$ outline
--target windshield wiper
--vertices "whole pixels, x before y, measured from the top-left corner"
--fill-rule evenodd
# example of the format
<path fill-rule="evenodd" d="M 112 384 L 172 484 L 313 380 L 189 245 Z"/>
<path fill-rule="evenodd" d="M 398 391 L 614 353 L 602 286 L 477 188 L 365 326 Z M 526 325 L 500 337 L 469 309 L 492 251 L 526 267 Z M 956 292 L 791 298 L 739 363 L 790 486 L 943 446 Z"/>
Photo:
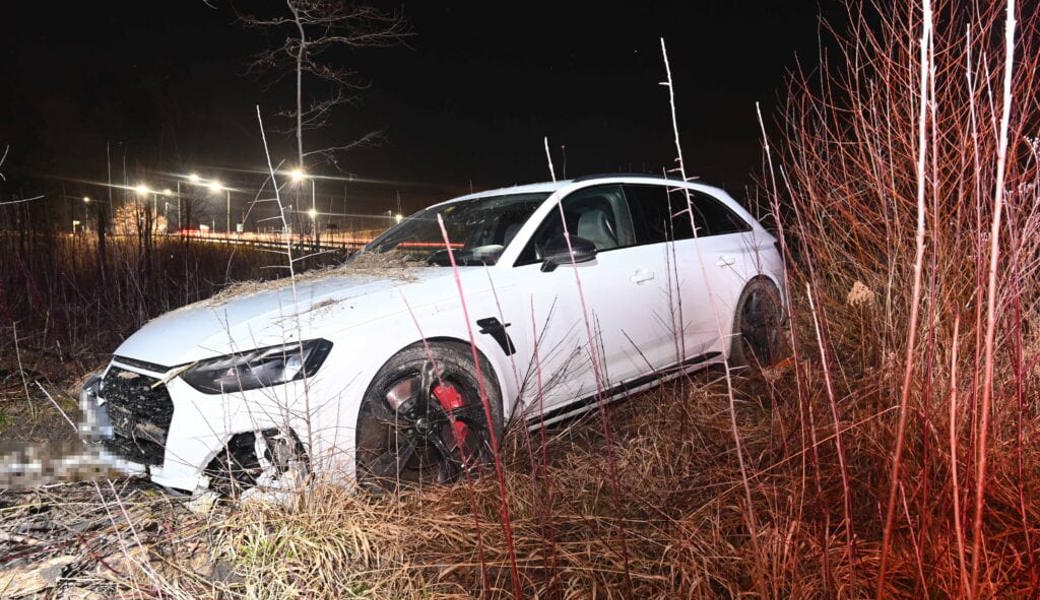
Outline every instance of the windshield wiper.
<path fill-rule="evenodd" d="M 456 265 L 461 266 L 490 266 L 495 264 L 500 256 L 503 248 L 499 245 L 483 246 L 470 249 L 457 249 L 452 251 Z M 431 265 L 442 266 L 451 266 L 451 260 L 447 249 L 442 249 L 432 253 L 427 257 L 426 262 Z"/>
<path fill-rule="evenodd" d="M 475 256 L 471 250 L 460 250 L 453 250 L 455 264 L 459 266 L 483 266 L 487 264 L 493 264 L 493 260 L 489 262 L 479 257 Z M 428 264 L 438 266 L 451 266 L 451 260 L 448 250 L 442 249 L 434 252 L 430 254 L 426 261 Z"/>

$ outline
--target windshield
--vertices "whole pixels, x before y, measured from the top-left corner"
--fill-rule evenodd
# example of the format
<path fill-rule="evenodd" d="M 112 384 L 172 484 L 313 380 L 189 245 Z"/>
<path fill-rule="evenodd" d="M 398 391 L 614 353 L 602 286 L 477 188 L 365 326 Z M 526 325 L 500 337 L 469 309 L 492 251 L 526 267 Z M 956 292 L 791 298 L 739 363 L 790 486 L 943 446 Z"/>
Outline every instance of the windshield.
<path fill-rule="evenodd" d="M 437 214 L 442 216 L 456 263 L 460 265 L 493 265 L 522 226 L 549 195 L 547 192 L 484 197 L 428 208 L 413 214 L 375 239 L 365 248 L 365 252 L 382 254 L 392 252 L 402 259 L 444 266 L 450 265 L 443 235 L 437 221 Z"/>

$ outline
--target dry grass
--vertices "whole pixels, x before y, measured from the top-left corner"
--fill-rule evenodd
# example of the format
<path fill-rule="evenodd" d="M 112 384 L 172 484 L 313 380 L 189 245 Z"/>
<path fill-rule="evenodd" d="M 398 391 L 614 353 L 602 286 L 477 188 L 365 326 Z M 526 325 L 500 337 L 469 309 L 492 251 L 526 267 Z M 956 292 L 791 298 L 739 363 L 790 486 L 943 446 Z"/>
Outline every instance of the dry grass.
<path fill-rule="evenodd" d="M 428 266 L 425 262 L 408 260 L 392 254 L 360 253 L 343 263 L 310 270 L 293 278 L 284 277 L 275 281 L 255 279 L 233 283 L 208 299 L 207 306 L 220 306 L 234 299 L 263 291 L 291 288 L 294 279 L 296 284 L 317 282 L 332 278 L 352 276 L 375 279 L 391 279 L 403 282 L 409 282 L 418 280 L 412 268 Z"/>
<path fill-rule="evenodd" d="M 548 469 L 532 470 L 524 435 L 513 432 L 505 442 L 507 486 L 517 559 L 525 593 L 535 597 L 618 597 L 624 585 L 624 567 L 616 542 L 622 522 L 630 547 L 629 568 L 637 597 L 715 597 L 723 590 L 736 593 L 747 576 L 746 533 L 734 486 L 739 479 L 735 457 L 722 442 L 728 429 L 726 398 L 703 387 L 682 397 L 672 388 L 611 410 L 620 443 L 616 455 L 624 514 L 616 514 L 612 487 L 605 484 L 607 465 L 603 438 L 593 417 L 551 434 Z M 227 524 L 226 546 L 234 549 L 247 584 L 274 597 L 288 597 L 297 589 L 299 597 L 338 597 L 342 590 L 363 586 L 368 597 L 471 597 L 481 593 L 481 563 L 488 569 L 492 596 L 509 595 L 509 557 L 499 524 L 499 494 L 492 476 L 473 483 L 405 494 L 393 500 L 373 501 L 336 488 L 320 488 L 298 514 L 259 505 L 237 512 Z M 745 420 L 749 428 L 769 428 L 769 412 L 749 404 Z M 479 514 L 473 514 L 471 492 Z M 257 546 L 271 551 L 256 554 Z M 311 569 L 317 563 L 330 568 Z"/>
<path fill-rule="evenodd" d="M 509 595 L 508 550 L 500 536 L 498 489 L 493 477 L 484 477 L 473 482 L 377 499 L 332 486 L 321 486 L 309 493 L 298 511 L 265 505 L 222 506 L 205 518 L 187 513 L 177 501 L 144 487 L 124 487 L 117 495 L 89 484 L 67 484 L 42 490 L 0 495 L 5 533 L 40 532 L 40 544 L 6 538 L 7 567 L 73 552 L 75 577 L 66 582 L 103 590 L 147 595 L 162 591 L 174 597 L 338 598 L 472 597 L 481 593 L 481 563 L 487 567 L 493 597 Z M 622 487 L 618 505 L 605 481 L 606 462 L 603 437 L 595 417 L 550 431 L 547 451 L 551 461 L 532 470 L 526 436 L 515 430 L 504 439 L 508 491 L 519 566 L 525 594 L 558 598 L 619 597 L 625 574 L 616 539 L 622 522 L 630 550 L 629 565 L 635 595 L 650 598 L 734 596 L 747 587 L 755 557 L 748 555 L 747 533 L 741 510 L 737 459 L 725 442 L 729 428 L 726 395 L 705 376 L 683 386 L 671 386 L 609 409 L 619 446 L 614 454 Z M 749 440 L 767 440 L 772 418 L 770 409 L 747 401 L 738 417 Z M 110 573 L 100 558 L 126 553 L 148 566 L 134 577 Z M 224 581 L 209 581 L 210 572 L 199 568 L 199 553 L 220 563 Z M 775 486 L 790 468 L 783 465 L 759 483 Z M 768 462 L 775 450 L 759 443 L 752 454 Z M 782 550 L 779 537 L 766 547 Z M 140 545 L 148 550 L 142 554 L 127 549 Z"/>
<path fill-rule="evenodd" d="M 836 387 L 841 423 L 871 422 L 844 437 L 849 460 L 845 472 L 815 455 L 807 466 L 807 504 L 834 504 L 825 482 L 842 473 L 852 481 L 857 505 L 849 518 L 831 514 L 832 524 L 850 536 L 854 557 L 836 563 L 881 595 L 944 597 L 1034 597 L 1040 590 L 1035 552 L 1037 503 L 1030 491 L 1040 466 L 1031 438 L 1037 426 L 1036 389 L 1037 270 L 1040 253 L 1036 75 L 1039 64 L 1036 10 L 1018 10 L 1013 65 L 1005 63 L 1005 4 L 932 2 L 934 35 L 919 44 L 930 15 L 920 7 L 882 8 L 850 3 L 851 27 L 834 35 L 839 57 L 826 57 L 817 73 L 793 75 L 781 122 L 780 151 L 770 188 L 779 220 L 789 233 L 792 291 L 811 289 L 823 327 L 821 350 L 807 334 L 814 324 L 804 310 L 792 311 L 802 354 L 830 358 L 831 369 L 814 357 L 798 374 L 799 426 L 811 434 L 827 419 L 817 380 L 829 378 Z M 1009 107 L 1008 144 L 1003 143 L 1000 124 L 1005 105 Z M 1009 92 L 1001 92 L 1009 68 Z"/>
<path fill-rule="evenodd" d="M 174 237 L 155 238 L 148 263 L 136 237 L 120 237 L 108 239 L 105 270 L 99 268 L 95 238 L 37 232 L 24 237 L 0 233 L 0 252 L 4 257 L 0 265 L 0 338 L 5 348 L 12 345 L 13 326 L 17 326 L 21 347 L 35 356 L 40 352 L 51 354 L 50 361 L 39 361 L 44 365 L 67 359 L 76 360 L 103 354 L 149 319 L 179 306 L 207 298 L 231 282 L 263 276 L 270 278 L 282 275 L 274 266 L 285 262 L 280 256 L 250 249 L 187 241 Z M 15 358 L 4 352 L 2 367 L 13 368 L 7 360 Z M 3 223 L 3 212 L 11 207 L 0 207 L 0 227 Z"/>
<path fill-rule="evenodd" d="M 525 596 L 547 598 L 621 598 L 626 580 L 617 540 L 623 522 L 634 598 L 728 598 L 755 595 L 754 577 L 766 578 L 773 598 L 862 597 L 871 592 L 878 559 L 884 449 L 870 441 L 885 414 L 846 426 L 857 523 L 874 523 L 858 535 L 851 561 L 841 532 L 841 483 L 829 427 L 818 427 L 816 449 L 801 439 L 797 403 L 781 396 L 795 385 L 790 367 L 770 386 L 760 381 L 738 381 L 738 423 L 744 440 L 760 522 L 757 555 L 749 539 L 738 464 L 730 440 L 728 400 L 716 370 L 657 390 L 609 408 L 620 491 L 607 484 L 605 443 L 596 414 L 548 432 L 548 464 L 532 467 L 525 436 L 514 430 L 504 440 L 505 463 L 516 554 Z M 498 488 L 492 476 L 467 485 L 440 487 L 378 500 L 333 486 L 315 488 L 297 510 L 256 504 L 222 506 L 205 517 L 191 514 L 163 493 L 132 487 L 99 496 L 91 484 L 70 485 L 0 498 L 5 532 L 37 532 L 48 544 L 27 559 L 72 553 L 75 561 L 65 586 L 89 587 L 111 595 L 225 598 L 454 598 L 511 597 L 508 550 L 500 533 Z M 908 535 L 894 546 L 889 588 L 896 593 L 919 580 L 916 552 Z M 1010 581 L 1024 581 L 1026 566 L 1008 556 L 1009 539 L 989 557 Z M 931 538 L 929 562 L 953 555 L 952 533 Z M 112 572 L 98 558 L 129 555 L 144 568 L 131 572 Z M 956 581 L 931 579 L 931 597 L 952 597 Z M 809 382 L 825 408 L 823 381 Z M 481 590 L 481 564 L 486 566 L 491 589 Z M 1006 536 L 1015 527 L 995 522 L 992 528 Z M 7 540 L 10 557 L 26 549 Z M 1040 518 L 1040 510 L 1032 506 L 1030 519 Z"/>

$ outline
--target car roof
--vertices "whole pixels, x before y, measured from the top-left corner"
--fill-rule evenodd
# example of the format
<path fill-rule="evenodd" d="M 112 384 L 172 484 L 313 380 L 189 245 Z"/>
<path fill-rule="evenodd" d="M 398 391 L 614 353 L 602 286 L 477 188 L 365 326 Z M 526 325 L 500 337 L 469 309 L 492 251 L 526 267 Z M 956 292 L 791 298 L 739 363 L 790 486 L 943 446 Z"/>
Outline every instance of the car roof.
<path fill-rule="evenodd" d="M 615 174 L 589 175 L 565 180 L 517 185 L 478 192 L 454 198 L 437 204 L 445 204 L 485 197 L 504 195 L 534 193 L 552 193 L 560 189 L 579 183 L 593 184 L 599 183 L 638 182 L 678 185 L 683 182 L 678 179 L 670 178 L 659 175 L 632 173 L 617 173 Z M 697 182 L 690 181 L 689 187 L 706 191 L 723 191 L 719 188 Z"/>

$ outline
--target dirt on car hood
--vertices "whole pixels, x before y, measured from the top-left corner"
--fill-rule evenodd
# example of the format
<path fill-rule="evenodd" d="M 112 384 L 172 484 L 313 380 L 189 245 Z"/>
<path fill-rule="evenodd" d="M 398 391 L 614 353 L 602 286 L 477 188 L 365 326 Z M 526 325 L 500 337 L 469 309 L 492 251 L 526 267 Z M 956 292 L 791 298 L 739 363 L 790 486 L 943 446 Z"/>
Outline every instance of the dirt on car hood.
<path fill-rule="evenodd" d="M 373 270 L 341 267 L 336 269 L 327 269 L 296 278 L 295 282 L 287 279 L 268 282 L 249 282 L 238 284 L 210 299 L 177 309 L 152 320 L 124 341 L 115 351 L 116 355 L 167 367 L 172 367 L 219 355 L 306 338 L 328 324 L 322 317 L 323 311 L 348 302 L 353 319 L 368 319 L 395 311 L 388 301 L 400 302 L 396 289 L 421 285 L 432 280 L 451 276 L 451 269 L 436 267 Z M 338 319 L 335 326 L 345 327 L 350 325 Z"/>

